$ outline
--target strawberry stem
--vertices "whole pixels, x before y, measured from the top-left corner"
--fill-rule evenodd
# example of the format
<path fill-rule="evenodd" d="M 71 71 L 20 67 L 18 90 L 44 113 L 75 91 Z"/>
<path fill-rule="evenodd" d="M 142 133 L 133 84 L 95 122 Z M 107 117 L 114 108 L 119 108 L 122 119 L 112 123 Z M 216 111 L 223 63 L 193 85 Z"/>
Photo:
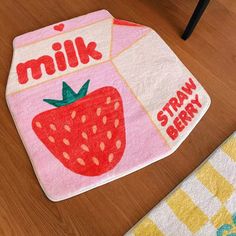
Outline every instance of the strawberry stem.
<path fill-rule="evenodd" d="M 47 99 L 43 99 L 43 101 L 47 102 L 47 103 L 56 107 L 59 107 L 67 105 L 72 103 L 86 96 L 87 94 L 88 88 L 90 81 L 91 80 L 87 80 L 85 84 L 81 87 L 78 93 L 75 93 L 72 89 L 67 83 L 63 81 L 62 95 L 63 99 L 61 100 Z"/>

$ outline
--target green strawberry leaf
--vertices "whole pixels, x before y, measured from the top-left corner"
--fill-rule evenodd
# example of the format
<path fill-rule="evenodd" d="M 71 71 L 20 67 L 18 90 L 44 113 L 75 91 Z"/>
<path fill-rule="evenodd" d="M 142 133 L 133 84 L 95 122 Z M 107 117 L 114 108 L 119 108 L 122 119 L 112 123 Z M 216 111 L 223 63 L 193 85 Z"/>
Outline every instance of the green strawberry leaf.
<path fill-rule="evenodd" d="M 81 88 L 78 93 L 77 95 L 77 99 L 81 98 L 85 96 L 86 96 L 88 89 L 90 81 L 89 79 Z"/>
<path fill-rule="evenodd" d="M 56 107 L 58 107 L 62 106 L 67 105 L 63 100 L 59 100 L 47 99 L 43 99 L 43 101 L 47 103 Z"/>
<path fill-rule="evenodd" d="M 62 92 L 63 100 L 69 98 L 69 97 L 73 97 L 77 95 L 76 94 L 70 87 L 67 83 L 63 81 L 63 85 Z"/>
<path fill-rule="evenodd" d="M 87 80 L 86 82 L 81 88 L 78 93 L 75 93 L 72 89 L 67 83 L 63 81 L 62 95 L 63 99 L 61 100 L 47 99 L 43 99 L 43 101 L 47 102 L 47 103 L 56 107 L 59 107 L 67 105 L 72 103 L 86 96 L 88 91 L 88 87 L 90 82 L 90 80 Z"/>

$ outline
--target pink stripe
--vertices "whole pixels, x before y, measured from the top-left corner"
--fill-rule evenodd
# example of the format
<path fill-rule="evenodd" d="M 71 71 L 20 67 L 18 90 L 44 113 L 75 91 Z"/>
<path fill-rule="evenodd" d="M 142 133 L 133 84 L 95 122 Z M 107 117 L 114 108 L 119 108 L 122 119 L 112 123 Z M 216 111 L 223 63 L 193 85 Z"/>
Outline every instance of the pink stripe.
<path fill-rule="evenodd" d="M 107 10 L 100 10 L 95 12 L 94 12 L 81 16 L 65 21 L 57 23 L 54 24 L 40 29 L 16 37 L 13 41 L 13 46 L 14 48 L 21 47 L 28 44 L 33 43 L 33 42 L 42 40 L 49 37 L 56 36 L 56 35 L 70 31 L 76 28 L 82 27 L 95 22 L 109 18 L 113 17 L 112 16 Z M 59 24 L 62 23 L 65 25 L 63 31 L 61 32 L 54 30 L 54 26 Z"/>

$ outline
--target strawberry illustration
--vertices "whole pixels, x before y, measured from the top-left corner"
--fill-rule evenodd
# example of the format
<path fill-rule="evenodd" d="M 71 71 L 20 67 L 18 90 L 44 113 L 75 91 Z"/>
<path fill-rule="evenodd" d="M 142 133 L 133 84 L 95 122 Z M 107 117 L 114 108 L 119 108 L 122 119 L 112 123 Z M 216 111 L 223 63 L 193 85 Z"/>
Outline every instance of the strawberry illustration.
<path fill-rule="evenodd" d="M 124 152 L 126 143 L 125 132 L 125 128 L 122 99 L 118 91 L 113 87 L 103 87 L 87 94 L 89 83 L 89 79 L 81 88 L 77 94 L 64 82 L 62 92 L 63 100 L 44 99 L 44 101 L 56 107 L 41 113 L 35 116 L 32 121 L 32 127 L 37 136 L 53 155 L 66 167 L 72 171 L 79 174 L 89 176 L 95 176 L 100 175 L 114 168 L 121 159 Z"/>

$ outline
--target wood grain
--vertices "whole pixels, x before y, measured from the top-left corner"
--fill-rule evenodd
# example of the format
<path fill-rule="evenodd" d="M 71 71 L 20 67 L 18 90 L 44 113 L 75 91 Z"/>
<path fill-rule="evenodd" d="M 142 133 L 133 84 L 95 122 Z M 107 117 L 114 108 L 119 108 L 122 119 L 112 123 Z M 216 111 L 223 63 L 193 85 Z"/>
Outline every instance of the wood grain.
<path fill-rule="evenodd" d="M 218 0 L 212 1 L 190 39 L 186 41 L 181 40 L 180 36 L 197 2 L 196 0 L 144 0 L 140 1 L 130 0 L 108 1 L 110 0 L 85 0 L 81 1 L 69 0 L 43 0 L 39 1 L 29 0 L 1 0 L 0 9 L 0 100 L 0 142 L 0 235 L 121 235 L 125 232 L 144 215 L 190 173 L 222 142 L 235 130 L 236 124 L 236 1 L 229 0 Z M 116 17 L 140 23 L 154 28 L 169 45 L 205 88 L 211 97 L 212 104 L 208 112 L 187 139 L 175 153 L 168 157 L 128 176 L 65 201 L 54 203 L 49 201 L 43 193 L 34 174 L 32 167 L 16 130 L 5 101 L 5 89 L 12 56 L 12 41 L 15 36 L 58 22 L 104 8 L 108 10 Z"/>

